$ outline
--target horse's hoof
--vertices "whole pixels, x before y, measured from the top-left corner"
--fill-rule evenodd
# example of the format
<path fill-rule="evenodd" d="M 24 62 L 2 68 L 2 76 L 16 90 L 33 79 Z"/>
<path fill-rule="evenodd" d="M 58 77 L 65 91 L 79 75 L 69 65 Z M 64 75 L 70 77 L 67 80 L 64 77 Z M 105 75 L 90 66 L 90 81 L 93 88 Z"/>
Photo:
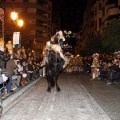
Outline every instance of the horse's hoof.
<path fill-rule="evenodd" d="M 47 92 L 51 92 L 51 89 L 49 88 L 48 87 Z"/>
<path fill-rule="evenodd" d="M 60 92 L 62 90 L 59 88 L 57 88 L 57 92 Z"/>

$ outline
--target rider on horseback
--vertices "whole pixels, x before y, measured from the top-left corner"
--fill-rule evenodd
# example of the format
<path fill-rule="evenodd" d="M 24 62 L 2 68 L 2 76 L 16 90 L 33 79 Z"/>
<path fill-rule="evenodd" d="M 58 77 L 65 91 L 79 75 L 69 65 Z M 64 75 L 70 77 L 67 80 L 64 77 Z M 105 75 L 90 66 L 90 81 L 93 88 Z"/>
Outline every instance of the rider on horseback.
<path fill-rule="evenodd" d="M 46 50 L 49 50 L 47 51 L 51 50 L 55 51 L 55 52 L 60 54 L 60 56 L 65 62 L 63 66 L 63 69 L 66 67 L 69 62 L 70 61 L 66 58 L 65 57 L 63 54 L 63 50 L 62 49 L 63 45 L 63 41 L 65 41 L 65 39 L 63 35 L 62 31 L 60 31 L 56 33 L 55 36 L 51 37 L 51 41 L 48 41 L 46 44 Z"/>

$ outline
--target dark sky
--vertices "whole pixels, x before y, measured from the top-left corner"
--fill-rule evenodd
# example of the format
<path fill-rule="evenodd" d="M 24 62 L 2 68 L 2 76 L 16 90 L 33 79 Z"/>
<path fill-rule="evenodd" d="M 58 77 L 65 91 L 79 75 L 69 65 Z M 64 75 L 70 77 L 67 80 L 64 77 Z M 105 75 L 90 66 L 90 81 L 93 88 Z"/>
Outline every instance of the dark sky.
<path fill-rule="evenodd" d="M 53 6 L 53 10 L 57 11 L 61 16 L 62 20 L 61 18 L 61 29 L 64 30 L 72 30 L 73 32 L 77 32 L 79 29 L 79 27 L 82 22 L 83 18 L 83 14 L 86 6 L 86 1 L 88 0 L 52 0 Z"/>

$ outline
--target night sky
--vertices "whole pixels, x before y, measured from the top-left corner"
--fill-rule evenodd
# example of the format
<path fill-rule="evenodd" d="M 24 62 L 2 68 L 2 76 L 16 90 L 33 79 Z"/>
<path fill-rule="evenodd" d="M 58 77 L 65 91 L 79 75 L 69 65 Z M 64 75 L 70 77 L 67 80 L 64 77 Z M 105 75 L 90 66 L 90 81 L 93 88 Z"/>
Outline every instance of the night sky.
<path fill-rule="evenodd" d="M 61 18 L 61 29 L 64 30 L 73 30 L 71 31 L 75 32 L 79 31 L 79 26 L 81 25 L 83 18 L 84 10 L 85 12 L 86 2 L 88 0 L 52 0 L 53 6 L 53 10 L 57 11 L 61 16 L 62 20 Z"/>

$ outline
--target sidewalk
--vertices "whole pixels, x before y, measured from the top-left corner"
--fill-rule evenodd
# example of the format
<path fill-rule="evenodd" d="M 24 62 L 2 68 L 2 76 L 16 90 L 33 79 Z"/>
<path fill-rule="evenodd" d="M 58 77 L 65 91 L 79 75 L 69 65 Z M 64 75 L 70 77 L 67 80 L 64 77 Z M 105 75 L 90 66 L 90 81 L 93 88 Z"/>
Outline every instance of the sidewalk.
<path fill-rule="evenodd" d="M 22 99 L 20 98 L 24 96 L 22 95 L 29 93 L 30 88 L 31 89 L 39 82 L 40 78 L 38 78 L 34 80 L 22 87 L 17 90 L 16 90 L 5 98 L 5 100 L 4 98 L 2 103 L 3 107 L 3 113 L 2 114 L 6 113 L 9 109 L 10 109 Z"/>

